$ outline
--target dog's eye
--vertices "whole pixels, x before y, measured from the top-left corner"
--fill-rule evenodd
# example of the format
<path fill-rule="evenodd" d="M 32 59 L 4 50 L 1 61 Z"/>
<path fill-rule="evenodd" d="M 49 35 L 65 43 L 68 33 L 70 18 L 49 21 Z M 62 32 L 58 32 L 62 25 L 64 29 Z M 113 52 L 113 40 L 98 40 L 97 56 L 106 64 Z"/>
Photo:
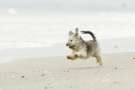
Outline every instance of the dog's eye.
<path fill-rule="evenodd" d="M 73 40 L 70 40 L 71 43 Z"/>

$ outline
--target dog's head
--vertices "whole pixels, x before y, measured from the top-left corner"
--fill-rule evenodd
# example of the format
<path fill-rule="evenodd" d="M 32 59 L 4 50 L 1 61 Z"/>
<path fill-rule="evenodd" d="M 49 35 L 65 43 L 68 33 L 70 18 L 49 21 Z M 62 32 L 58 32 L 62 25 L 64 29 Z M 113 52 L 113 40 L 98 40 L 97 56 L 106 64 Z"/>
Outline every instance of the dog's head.
<path fill-rule="evenodd" d="M 75 33 L 74 33 L 71 31 L 69 31 L 69 36 L 67 44 L 66 42 L 66 46 L 67 46 L 72 49 L 78 48 L 76 47 L 82 43 L 82 39 L 79 35 L 79 29 L 77 28 L 75 28 Z"/>

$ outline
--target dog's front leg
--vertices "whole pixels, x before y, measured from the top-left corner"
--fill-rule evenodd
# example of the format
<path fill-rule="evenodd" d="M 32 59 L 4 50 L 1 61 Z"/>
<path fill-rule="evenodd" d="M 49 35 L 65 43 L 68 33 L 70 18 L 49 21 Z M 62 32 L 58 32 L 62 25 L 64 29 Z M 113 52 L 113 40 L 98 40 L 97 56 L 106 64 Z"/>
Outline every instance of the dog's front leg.
<path fill-rule="evenodd" d="M 68 54 L 67 59 L 73 60 L 77 59 L 78 56 L 76 55 L 69 55 Z"/>
<path fill-rule="evenodd" d="M 74 52 L 72 52 L 72 54 L 67 56 L 67 59 L 73 60 L 77 59 L 78 55 Z"/>

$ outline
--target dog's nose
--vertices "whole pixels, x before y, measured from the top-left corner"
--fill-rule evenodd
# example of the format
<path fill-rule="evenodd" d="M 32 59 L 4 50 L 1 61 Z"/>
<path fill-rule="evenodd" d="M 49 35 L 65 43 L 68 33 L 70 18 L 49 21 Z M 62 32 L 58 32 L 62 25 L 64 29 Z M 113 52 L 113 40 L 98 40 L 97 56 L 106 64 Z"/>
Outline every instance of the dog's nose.
<path fill-rule="evenodd" d="M 65 45 L 68 46 L 68 43 Z"/>

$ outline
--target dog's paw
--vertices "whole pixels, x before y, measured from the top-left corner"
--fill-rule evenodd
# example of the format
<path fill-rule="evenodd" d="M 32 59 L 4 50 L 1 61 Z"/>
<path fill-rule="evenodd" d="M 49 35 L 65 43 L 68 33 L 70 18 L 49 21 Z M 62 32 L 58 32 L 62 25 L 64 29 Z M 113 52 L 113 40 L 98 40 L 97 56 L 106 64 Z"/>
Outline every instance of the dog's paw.
<path fill-rule="evenodd" d="M 67 56 L 67 59 L 71 60 L 75 60 L 76 58 L 76 56 Z"/>

